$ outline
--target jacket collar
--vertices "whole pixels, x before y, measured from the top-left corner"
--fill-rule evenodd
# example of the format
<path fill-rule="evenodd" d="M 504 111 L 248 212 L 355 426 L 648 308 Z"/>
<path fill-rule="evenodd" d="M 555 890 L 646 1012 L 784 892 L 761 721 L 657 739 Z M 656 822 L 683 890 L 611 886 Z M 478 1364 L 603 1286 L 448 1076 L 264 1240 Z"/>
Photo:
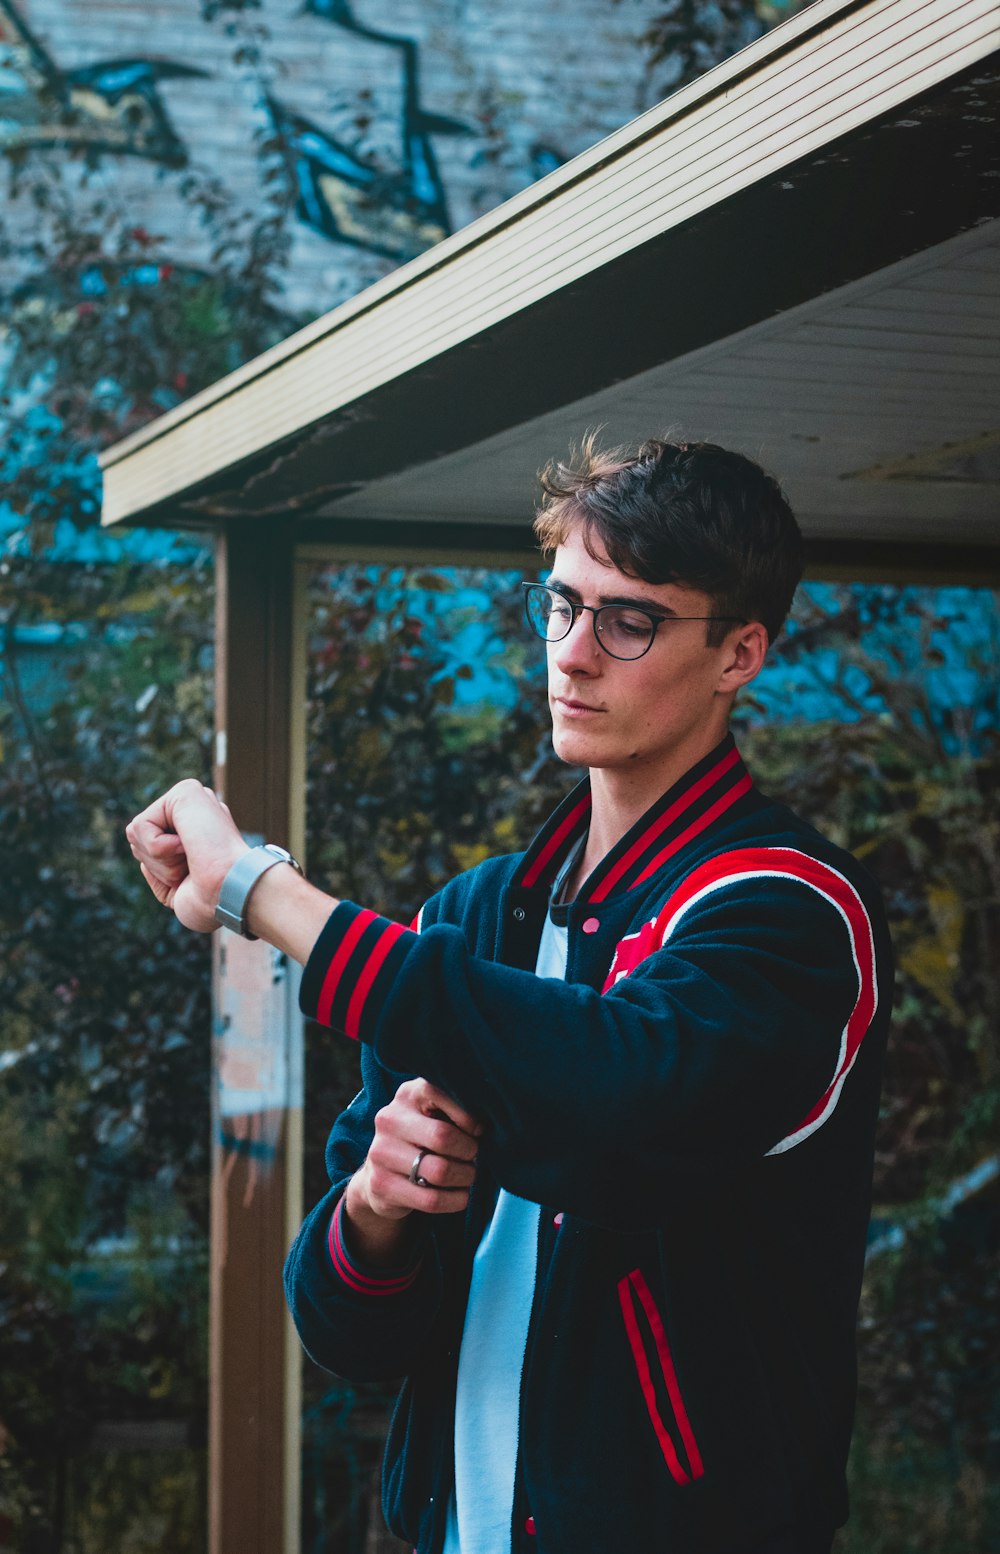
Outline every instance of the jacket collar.
<path fill-rule="evenodd" d="M 598 864 L 584 884 L 576 899 L 595 903 L 640 884 L 676 854 L 719 822 L 729 809 L 750 791 L 753 783 L 730 734 L 659 799 Z M 512 884 L 528 889 L 549 889 L 570 851 L 589 827 L 591 803 L 589 776 L 574 788 L 538 834 L 517 868 Z"/>

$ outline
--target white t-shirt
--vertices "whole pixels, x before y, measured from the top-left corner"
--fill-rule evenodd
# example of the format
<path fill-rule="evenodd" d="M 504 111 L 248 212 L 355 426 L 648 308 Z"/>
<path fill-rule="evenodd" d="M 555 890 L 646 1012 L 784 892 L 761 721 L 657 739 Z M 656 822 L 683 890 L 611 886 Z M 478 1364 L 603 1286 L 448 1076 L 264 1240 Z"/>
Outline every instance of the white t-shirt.
<path fill-rule="evenodd" d="M 521 1377 L 535 1285 L 540 1206 L 501 1190 L 493 1215 L 483 1234 L 475 1256 L 459 1359 L 455 1422 L 455 1490 L 451 1499 L 443 1554 L 510 1554 L 514 1485 L 518 1446 Z M 547 913 L 534 970 L 538 976 L 565 979 L 568 929 L 554 924 Z"/>

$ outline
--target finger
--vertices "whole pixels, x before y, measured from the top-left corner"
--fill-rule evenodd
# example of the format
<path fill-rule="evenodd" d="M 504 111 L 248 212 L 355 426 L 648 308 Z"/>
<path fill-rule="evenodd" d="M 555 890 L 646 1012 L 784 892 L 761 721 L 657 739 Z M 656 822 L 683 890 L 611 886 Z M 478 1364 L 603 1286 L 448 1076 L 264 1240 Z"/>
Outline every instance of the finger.
<path fill-rule="evenodd" d="M 463 1162 L 474 1162 L 478 1154 L 480 1141 L 439 1114 L 432 1116 L 419 1116 L 412 1124 L 409 1136 L 418 1148 L 426 1148 L 432 1153 Z"/>
<path fill-rule="evenodd" d="M 475 1161 L 456 1160 L 444 1155 L 428 1151 L 424 1153 L 418 1174 L 435 1189 L 468 1190 L 475 1179 L 476 1171 Z M 410 1172 L 420 1150 L 427 1146 L 412 1147 L 402 1140 L 388 1139 L 372 1144 L 372 1163 L 393 1172 L 409 1181 Z"/>
<path fill-rule="evenodd" d="M 450 1190 L 421 1188 L 405 1184 L 413 1197 L 407 1199 L 407 1206 L 418 1212 L 428 1214 L 452 1214 L 463 1212 L 467 1207 L 470 1195 L 469 1190 Z"/>
<path fill-rule="evenodd" d="M 185 849 L 181 839 L 176 833 L 164 832 L 152 837 L 149 843 L 150 851 L 160 859 L 169 860 L 176 858 L 185 859 Z"/>
<path fill-rule="evenodd" d="M 131 840 L 137 840 L 141 846 L 147 836 L 172 829 L 169 823 L 167 803 L 167 795 L 161 795 L 131 820 L 126 830 Z"/>
<path fill-rule="evenodd" d="M 126 834 L 131 846 L 144 856 L 154 856 L 159 839 L 175 835 L 167 825 L 162 810 L 157 814 L 153 812 L 155 806 L 134 818 L 126 828 Z"/>
<path fill-rule="evenodd" d="M 188 863 L 185 847 L 178 836 L 171 834 L 163 834 L 152 839 L 148 847 L 141 854 L 161 877 L 171 879 L 178 883 L 188 874 Z"/>
<path fill-rule="evenodd" d="M 176 832 L 175 811 L 182 807 L 190 806 L 192 801 L 204 801 L 207 791 L 197 779 L 185 778 L 178 782 L 157 798 L 135 817 L 126 829 L 130 839 L 144 849 L 149 845 L 153 837 Z"/>
<path fill-rule="evenodd" d="M 369 1179 L 368 1200 L 375 1212 L 390 1217 L 398 1217 L 400 1210 L 434 1214 L 458 1213 L 466 1208 L 469 1198 L 469 1189 L 421 1188 L 395 1172 L 382 1170 L 369 1160 L 368 1165 Z"/>
<path fill-rule="evenodd" d="M 474 1137 L 480 1136 L 484 1130 L 481 1121 L 463 1107 L 452 1097 L 426 1080 L 419 1081 L 423 1088 L 417 1104 L 429 1116 L 442 1116 L 464 1132 Z"/>
<path fill-rule="evenodd" d="M 439 1155 L 464 1162 L 472 1162 L 478 1153 L 479 1141 L 441 1116 L 426 1115 L 399 1095 L 375 1116 L 375 1137 L 391 1139 L 410 1152 L 407 1167 L 417 1149 L 422 1148 Z"/>
<path fill-rule="evenodd" d="M 174 892 L 171 887 L 153 875 L 144 862 L 140 864 L 140 871 L 159 903 L 170 908 Z"/>
<path fill-rule="evenodd" d="M 132 851 L 137 860 L 148 869 L 149 873 L 167 886 L 175 888 L 182 883 L 189 873 L 187 858 L 182 846 L 178 848 L 156 848 L 152 850 L 144 850 L 132 845 Z M 171 841 L 178 840 L 170 837 Z"/>

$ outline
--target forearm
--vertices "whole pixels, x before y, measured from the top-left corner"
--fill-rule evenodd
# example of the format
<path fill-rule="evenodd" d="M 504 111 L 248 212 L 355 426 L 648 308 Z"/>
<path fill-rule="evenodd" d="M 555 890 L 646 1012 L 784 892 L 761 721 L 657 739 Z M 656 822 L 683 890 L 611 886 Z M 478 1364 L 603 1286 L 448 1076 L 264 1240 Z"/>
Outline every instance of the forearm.
<path fill-rule="evenodd" d="M 857 972 L 842 921 L 819 895 L 795 881 L 774 880 L 767 887 L 734 885 L 691 908 L 669 942 L 602 997 L 593 986 L 547 979 L 471 955 L 463 932 L 448 923 L 432 924 L 419 936 L 342 901 L 324 929 L 303 981 L 303 1007 L 309 1015 L 369 1044 L 388 1071 L 419 1071 L 488 1121 L 489 1166 L 504 1188 L 615 1225 L 624 1211 L 596 1139 L 643 1167 L 629 1211 L 638 1224 L 659 1212 L 665 1182 L 730 1170 L 734 1161 L 760 1158 L 804 1120 L 836 1076 L 845 1024 L 860 993 Z"/>
<path fill-rule="evenodd" d="M 281 864 L 267 870 L 251 891 L 246 913 L 247 925 L 252 933 L 303 965 L 307 962 L 314 946 L 330 915 L 338 904 L 338 900 L 312 885 L 287 864 Z"/>

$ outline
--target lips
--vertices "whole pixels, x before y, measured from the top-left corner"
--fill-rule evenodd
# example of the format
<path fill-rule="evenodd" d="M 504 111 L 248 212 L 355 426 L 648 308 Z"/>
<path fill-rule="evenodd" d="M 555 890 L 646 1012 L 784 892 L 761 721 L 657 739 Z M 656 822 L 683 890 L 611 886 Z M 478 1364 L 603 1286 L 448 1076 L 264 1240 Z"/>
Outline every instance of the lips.
<path fill-rule="evenodd" d="M 598 714 L 605 710 L 569 698 L 555 697 L 555 703 L 562 712 L 571 715 Z"/>

